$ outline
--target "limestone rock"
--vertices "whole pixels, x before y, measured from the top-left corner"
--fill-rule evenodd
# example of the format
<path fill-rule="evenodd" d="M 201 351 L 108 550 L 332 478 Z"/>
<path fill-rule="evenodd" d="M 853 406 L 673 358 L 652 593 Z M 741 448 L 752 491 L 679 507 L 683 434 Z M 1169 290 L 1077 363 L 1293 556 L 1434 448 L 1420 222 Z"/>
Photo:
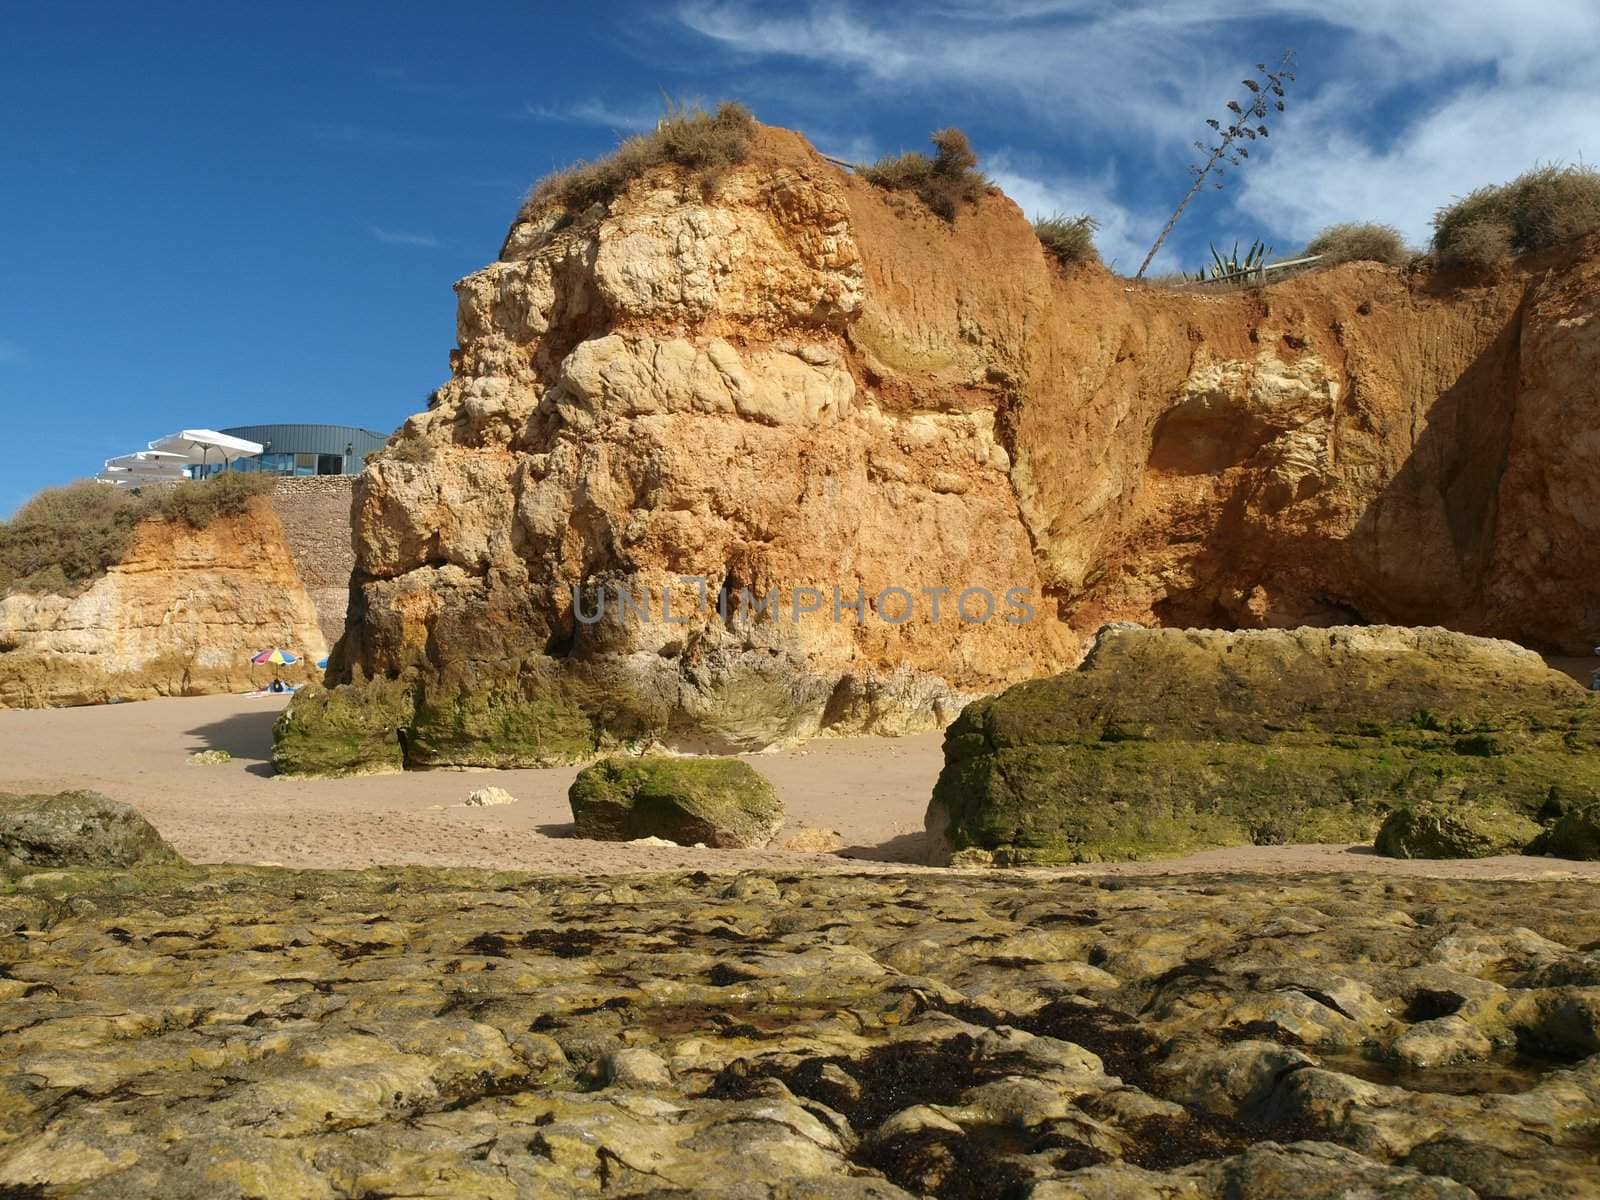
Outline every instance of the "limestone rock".
<path fill-rule="evenodd" d="M 315 685 L 301 689 L 275 722 L 272 760 L 276 772 L 286 775 L 346 775 L 401 771 L 405 761 L 404 738 L 415 711 L 410 692 L 404 685 L 383 680 L 331 689 Z"/>
<path fill-rule="evenodd" d="M 510 804 L 516 802 L 516 798 L 504 789 L 492 786 L 476 789 L 470 793 L 465 802 L 465 806 L 474 807 L 483 807 Z"/>
<path fill-rule="evenodd" d="M 393 868 L 356 872 L 146 866 L 123 870 L 53 870 L 0 880 L 0 917 L 10 941 L 0 982 L 0 1193 L 207 1200 L 220 1196 L 692 1196 L 720 1200 L 907 1200 L 911 1196 L 1027 1195 L 1058 1200 L 1260 1200 L 1500 1196 L 1577 1200 L 1592 1195 L 1600 1083 L 1592 945 L 1600 938 L 1592 881 L 1378 880 L 1364 875 L 1118 877 L 672 873 L 615 878 Z M 1344 1040 L 1307 1049 L 1271 1016 L 1292 987 Z M 1466 1047 L 1473 1029 L 1496 1048 L 1479 1061 L 1414 1062 L 1423 1029 Z M 1087 968 L 1089 958 L 1106 968 L 1093 994 L 1066 993 L 1049 960 Z M 1551 1062 L 1510 1058 L 1517 1045 L 1543 1047 Z M 1262 935 L 1288 914 L 1299 932 Z"/>
<path fill-rule="evenodd" d="M 844 847 L 845 843 L 841 834 L 836 830 L 817 827 L 800 827 L 788 831 L 783 835 L 779 844 L 780 849 L 801 853 L 827 854 L 836 852 Z"/>
<path fill-rule="evenodd" d="M 1121 628 L 1104 630 L 1078 671 L 1016 687 L 968 707 L 946 735 L 946 761 L 928 811 L 928 830 L 965 859 L 1014 863 L 1080 861 L 1162 856 L 1211 845 L 1370 840 L 1392 809 L 1438 805 L 1496 815 L 1471 822 L 1477 839 L 1492 822 L 1497 846 L 1533 833 L 1553 794 L 1600 796 L 1600 712 L 1587 692 L 1519 646 L 1439 630 L 1372 627 L 1229 633 Z"/>
<path fill-rule="evenodd" d="M 1539 823 L 1524 813 L 1503 810 L 1487 798 L 1473 804 L 1435 804 L 1411 805 L 1394 811 L 1379 829 L 1374 845 L 1377 853 L 1396 858 L 1473 858 L 1520 853 L 1542 832 Z"/>
<path fill-rule="evenodd" d="M 179 863 L 183 862 L 159 834 L 134 808 L 94 792 L 77 791 L 48 795 L 18 795 L 0 792 L 0 864 L 16 870 L 70 867 L 114 868 Z"/>
<path fill-rule="evenodd" d="M 673 167 L 645 172 L 605 206 L 519 217 L 496 261 L 460 281 L 452 375 L 356 485 L 354 598 L 329 681 L 350 688 L 376 677 L 409 685 L 407 764 L 519 767 L 574 761 L 659 740 L 672 749 L 729 753 L 829 732 L 894 734 L 945 726 L 969 699 L 1075 665 L 1090 632 L 1109 619 L 1258 629 L 1368 622 L 1441 624 L 1551 648 L 1586 649 L 1600 618 L 1589 582 L 1600 569 L 1600 497 L 1586 442 L 1599 425 L 1600 240 L 1465 291 L 1429 289 L 1398 270 L 1356 263 L 1246 293 L 1199 294 L 1132 287 L 1108 272 L 1054 270 L 1019 209 L 995 193 L 947 224 L 823 160 L 796 134 L 761 128 L 749 156 L 706 191 Z"/>
<path fill-rule="evenodd" d="M 609 758 L 581 771 L 570 788 L 569 798 L 579 836 L 608 841 L 624 841 L 648 837 L 664 837 L 680 845 L 725 848 L 765 847 L 783 824 L 783 808 L 769 782 L 747 764 L 736 759 L 649 756 L 641 759 Z"/>
<path fill-rule="evenodd" d="M 285 533 L 267 498 L 255 498 L 243 514 L 220 517 L 201 530 L 179 520 L 145 520 L 137 526 L 124 559 L 77 596 L 19 593 L 0 596 L 0 707 L 90 703 L 250 690 L 265 678 L 251 673 L 249 657 L 269 645 L 291 648 L 308 664 L 328 652 L 314 605 L 295 567 Z"/>

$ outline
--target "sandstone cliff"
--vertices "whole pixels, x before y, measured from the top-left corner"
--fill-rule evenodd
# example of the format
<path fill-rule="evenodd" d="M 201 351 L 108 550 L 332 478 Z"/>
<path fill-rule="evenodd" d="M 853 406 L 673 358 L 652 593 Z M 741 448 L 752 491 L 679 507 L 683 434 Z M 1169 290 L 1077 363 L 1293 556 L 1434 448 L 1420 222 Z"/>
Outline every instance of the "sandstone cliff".
<path fill-rule="evenodd" d="M 1522 262 L 1499 279 L 1414 275 L 1359 263 L 1248 293 L 1200 294 L 1137 286 L 1094 268 L 1065 272 L 1048 260 L 1015 204 L 995 193 L 949 224 L 822 161 L 797 134 L 763 128 L 748 160 L 705 187 L 668 167 L 646 173 L 609 205 L 578 214 L 536 213 L 514 225 L 496 262 L 461 281 L 453 377 L 358 482 L 352 614 L 331 677 L 384 692 L 383 712 L 416 712 L 392 739 L 412 762 L 518 763 L 584 756 L 608 738 L 649 737 L 705 748 L 747 747 L 822 729 L 891 732 L 945 723 L 965 698 L 1075 663 L 1085 636 L 1108 618 L 1233 627 L 1364 622 L 1433 623 L 1571 651 L 1600 633 L 1597 480 L 1584 468 L 1600 435 L 1598 244 Z M 952 603 L 965 587 L 1031 595 L 1033 621 L 964 620 Z M 793 591 L 818 588 L 824 611 L 793 619 Z M 652 621 L 617 606 L 617 588 L 651 601 Z M 739 602 L 777 588 L 778 617 Z M 936 621 L 923 588 L 951 588 Z M 671 592 L 681 625 L 662 620 L 661 590 Z M 317 736 L 310 708 L 298 733 Z"/>
<path fill-rule="evenodd" d="M 264 647 L 277 644 L 314 660 L 327 652 L 315 610 L 291 558 L 284 532 L 267 499 L 252 500 L 246 513 L 218 518 L 202 530 L 178 520 L 146 520 L 137 527 L 125 559 L 78 596 L 18 593 L 0 598 L 0 706 L 97 703 L 102 701 L 244 690 L 271 678 L 270 669 L 251 669 L 247 658 Z"/>

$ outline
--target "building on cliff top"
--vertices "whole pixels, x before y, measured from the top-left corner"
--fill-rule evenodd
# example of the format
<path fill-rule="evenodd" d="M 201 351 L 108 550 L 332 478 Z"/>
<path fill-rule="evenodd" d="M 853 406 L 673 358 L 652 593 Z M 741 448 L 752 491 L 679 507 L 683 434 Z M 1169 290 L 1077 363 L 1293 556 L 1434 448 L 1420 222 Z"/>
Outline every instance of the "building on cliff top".
<path fill-rule="evenodd" d="M 226 470 L 269 473 L 280 476 L 335 476 L 360 474 L 368 457 L 386 444 L 386 435 L 359 427 L 313 424 L 282 424 L 231 427 L 223 430 L 190 429 L 150 442 L 147 450 L 108 459 L 98 478 L 104 481 L 132 485 L 212 476 Z"/>
<path fill-rule="evenodd" d="M 264 472 L 283 476 L 354 475 L 360 473 L 368 456 L 384 446 L 388 436 L 365 428 L 315 424 L 270 424 L 234 427 L 220 431 L 230 436 L 260 443 L 263 448 L 261 453 L 236 459 L 226 467 L 215 463 L 194 469 L 191 474 L 197 477 L 214 474 L 225 469 Z"/>

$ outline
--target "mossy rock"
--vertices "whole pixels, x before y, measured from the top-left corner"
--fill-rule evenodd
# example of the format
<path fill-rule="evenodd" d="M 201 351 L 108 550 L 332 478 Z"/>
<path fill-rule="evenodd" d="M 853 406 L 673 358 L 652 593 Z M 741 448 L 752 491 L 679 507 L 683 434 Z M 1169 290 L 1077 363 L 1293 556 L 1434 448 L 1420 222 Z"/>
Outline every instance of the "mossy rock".
<path fill-rule="evenodd" d="M 340 776 L 394 772 L 404 768 L 404 735 L 414 718 L 414 706 L 410 689 L 400 682 L 379 679 L 329 688 L 313 685 L 300 689 L 274 724 L 273 766 L 279 774 L 305 776 Z"/>
<path fill-rule="evenodd" d="M 666 709 L 626 686 L 626 682 L 551 659 L 537 659 L 519 664 L 515 674 L 498 677 L 461 670 L 425 681 L 419 688 L 415 714 L 408 735 L 407 765 L 427 767 L 446 765 L 510 769 L 547 767 L 588 761 L 607 749 L 650 740 L 665 728 Z"/>
<path fill-rule="evenodd" d="M 482 676 L 466 668 L 424 679 L 377 680 L 301 689 L 275 725 L 273 761 L 280 774 L 336 776 L 399 771 L 406 767 L 469 766 L 505 769 L 546 767 L 587 761 L 604 750 L 637 741 L 646 742 L 664 726 L 664 714 L 628 692 L 540 660 Z"/>
<path fill-rule="evenodd" d="M 121 868 L 183 864 L 182 860 L 148 821 L 131 806 L 90 791 L 71 791 L 54 794 L 20 795 L 0 792 L 0 867 L 15 871 L 84 867 L 91 868 Z"/>
<path fill-rule="evenodd" d="M 1539 824 L 1525 813 L 1509 811 L 1487 802 L 1480 806 L 1456 804 L 1424 804 L 1399 808 L 1386 819 L 1374 842 L 1376 852 L 1387 857 L 1417 859 L 1448 859 L 1477 858 L 1520 853 L 1542 832 Z"/>
<path fill-rule="evenodd" d="M 1102 633 L 1080 670 L 1024 684 L 968 706 L 946 733 L 944 766 L 928 810 L 927 828 L 958 861 L 1040 864 L 1158 858 L 1217 845 L 1371 841 L 1394 810 L 1448 802 L 1454 811 L 1489 810 L 1505 828 L 1528 832 L 1555 792 L 1600 800 L 1600 726 L 1589 694 L 1520 646 L 1437 630 L 1382 627 L 1229 633 L 1113 627 Z"/>
<path fill-rule="evenodd" d="M 1585 807 L 1571 809 L 1556 818 L 1552 826 L 1529 847 L 1529 853 L 1551 855 L 1561 858 L 1590 861 L 1600 860 L 1600 804 L 1592 804 Z"/>
<path fill-rule="evenodd" d="M 745 762 L 729 758 L 694 758 L 659 755 L 636 759 L 610 757 L 580 772 L 568 793 L 579 837 L 616 842 L 656 836 L 681 844 L 725 848 L 759 848 L 770 842 L 784 822 L 783 806 L 769 782 Z"/>

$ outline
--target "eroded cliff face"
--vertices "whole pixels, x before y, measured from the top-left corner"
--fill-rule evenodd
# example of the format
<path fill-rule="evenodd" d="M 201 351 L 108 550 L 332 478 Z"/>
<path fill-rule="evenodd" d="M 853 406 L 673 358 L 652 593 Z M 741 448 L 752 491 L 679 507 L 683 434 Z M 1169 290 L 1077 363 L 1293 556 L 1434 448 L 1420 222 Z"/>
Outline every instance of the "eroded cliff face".
<path fill-rule="evenodd" d="M 0 599 L 0 706 L 67 705 L 244 690 L 272 678 L 258 667 L 252 676 L 248 656 L 274 644 L 316 660 L 327 652 L 315 609 L 295 569 L 282 528 L 267 498 L 252 500 L 247 513 L 218 518 L 201 531 L 181 521 L 151 520 L 138 525 L 125 559 L 79 595 L 13 594 Z"/>
<path fill-rule="evenodd" d="M 1600 634 L 1595 449 L 1600 447 L 1600 249 L 1526 261 L 1496 281 L 1416 276 L 1358 263 L 1245 294 L 1198 294 L 1139 287 L 1093 268 L 1064 272 L 1049 261 L 1016 206 L 995 193 L 950 225 L 823 162 L 798 135 L 763 128 L 748 162 L 725 173 L 711 195 L 669 168 L 643 176 L 605 210 L 518 222 L 496 262 L 462 281 L 453 377 L 358 482 L 352 615 L 331 678 L 366 682 L 417 715 L 398 738 L 410 762 L 522 763 L 583 756 L 608 739 L 649 738 L 700 748 L 745 748 L 821 730 L 895 732 L 946 723 L 967 697 L 1074 664 L 1086 636 L 1107 619 L 1239 627 L 1360 622 L 1435 623 L 1570 651 Z M 616 603 L 619 591 L 647 604 L 650 618 Z M 753 607 L 774 588 L 777 611 Z"/>

